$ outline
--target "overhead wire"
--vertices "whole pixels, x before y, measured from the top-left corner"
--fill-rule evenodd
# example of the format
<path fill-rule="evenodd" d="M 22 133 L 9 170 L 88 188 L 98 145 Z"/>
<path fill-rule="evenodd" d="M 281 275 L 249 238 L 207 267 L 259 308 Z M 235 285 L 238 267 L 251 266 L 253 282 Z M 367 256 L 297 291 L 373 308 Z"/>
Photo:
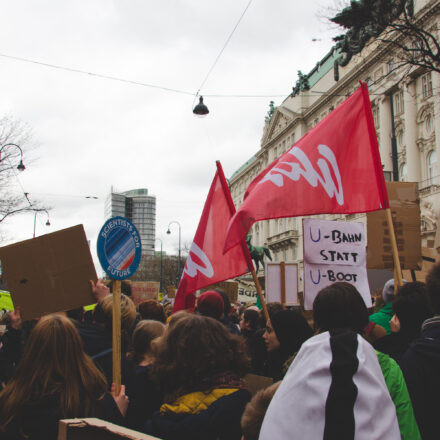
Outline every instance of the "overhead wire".
<path fill-rule="evenodd" d="M 197 97 L 198 96 L 201 89 L 202 89 L 209 77 L 219 60 L 236 30 L 241 22 L 243 18 L 250 6 L 253 1 L 254 0 L 249 0 L 249 1 L 239 18 L 237 22 L 229 35 L 226 40 L 222 48 L 211 66 L 202 82 L 197 91 L 196 96 Z"/>

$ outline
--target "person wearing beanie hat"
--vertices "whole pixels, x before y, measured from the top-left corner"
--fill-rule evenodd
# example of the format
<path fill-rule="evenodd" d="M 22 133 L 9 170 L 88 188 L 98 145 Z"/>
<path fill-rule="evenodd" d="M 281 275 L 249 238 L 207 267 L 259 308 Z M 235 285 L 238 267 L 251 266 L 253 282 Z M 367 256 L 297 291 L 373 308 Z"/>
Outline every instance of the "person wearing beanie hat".
<path fill-rule="evenodd" d="M 313 336 L 313 331 L 305 319 L 300 312 L 293 310 L 283 310 L 273 315 L 267 324 L 266 331 L 263 336 L 268 350 L 268 359 L 265 366 L 265 375 L 272 378 L 277 381 L 282 379 L 290 364 L 304 341 Z"/>
<path fill-rule="evenodd" d="M 224 310 L 224 303 L 222 297 L 218 292 L 214 291 L 207 291 L 202 293 L 197 300 L 197 310 L 201 315 L 210 317 L 219 320 L 223 316 Z"/>
<path fill-rule="evenodd" d="M 392 306 L 392 301 L 394 297 L 394 279 L 389 279 L 385 284 L 382 290 L 382 297 L 385 303 L 385 305 L 378 312 L 374 313 L 369 317 L 369 321 L 379 325 L 383 327 L 386 331 L 388 336 L 391 332 L 390 327 L 390 321 L 393 317 L 394 313 Z"/>

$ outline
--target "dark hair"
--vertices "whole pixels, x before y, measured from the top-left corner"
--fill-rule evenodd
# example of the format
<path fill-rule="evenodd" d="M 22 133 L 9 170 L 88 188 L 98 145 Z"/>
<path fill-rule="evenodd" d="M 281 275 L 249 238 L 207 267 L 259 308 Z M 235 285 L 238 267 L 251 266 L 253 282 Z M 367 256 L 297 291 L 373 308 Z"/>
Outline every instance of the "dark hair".
<path fill-rule="evenodd" d="M 270 321 L 280 344 L 280 353 L 285 357 L 290 356 L 297 352 L 306 340 L 313 336 L 313 330 L 308 324 L 306 320 L 298 310 L 283 310 L 271 316 Z"/>
<path fill-rule="evenodd" d="M 256 310 L 250 310 L 248 309 L 243 312 L 243 318 L 245 322 L 249 323 L 251 330 L 255 330 L 259 328 L 260 315 L 259 314 Z"/>
<path fill-rule="evenodd" d="M 150 299 L 144 301 L 139 304 L 138 309 L 142 319 L 145 320 L 155 320 L 164 323 L 166 322 L 166 318 L 163 306 L 155 300 Z"/>
<path fill-rule="evenodd" d="M 123 280 L 121 283 L 121 293 L 131 298 L 132 292 L 131 288 L 131 284 L 126 281 Z M 110 293 L 113 293 L 113 280 L 106 286 L 110 288 Z"/>
<path fill-rule="evenodd" d="M 427 319 L 433 315 L 429 301 L 426 287 L 423 282 L 413 282 L 407 283 L 400 287 L 395 298 L 392 303 L 393 309 L 399 320 L 401 328 L 401 331 L 410 333 L 417 337 L 420 333 L 422 324 Z"/>
<path fill-rule="evenodd" d="M 268 311 L 269 317 L 283 310 L 285 310 L 284 306 L 279 302 L 270 302 L 266 304 L 266 306 Z M 266 319 L 262 309 L 260 312 L 260 324 L 261 328 L 266 326 Z"/>
<path fill-rule="evenodd" d="M 224 312 L 225 316 L 228 316 L 231 310 L 231 304 L 229 298 L 225 292 L 221 289 L 215 289 L 215 291 L 221 295 L 223 300 L 224 306 Z"/>
<path fill-rule="evenodd" d="M 211 390 L 218 384 L 219 376 L 226 374 L 234 374 L 239 377 L 243 377 L 248 371 L 250 367 L 250 362 L 246 352 L 246 347 L 242 338 L 233 334 L 220 322 L 212 318 L 187 313 L 181 315 L 155 344 L 156 361 L 153 366 L 153 374 L 158 380 L 166 397 L 166 402 L 172 402 L 178 397 L 191 392 Z"/>
<path fill-rule="evenodd" d="M 428 274 L 426 278 L 426 285 L 429 298 L 433 309 L 435 314 L 440 314 L 440 263 L 436 263 L 431 269 Z"/>
<path fill-rule="evenodd" d="M 316 297 L 313 303 L 313 312 L 315 328 L 324 331 L 339 328 L 347 328 L 358 333 L 362 333 L 364 329 L 368 324 L 369 320 L 368 310 L 363 299 L 357 289 L 352 285 L 346 282 L 337 282 L 322 289 Z"/>

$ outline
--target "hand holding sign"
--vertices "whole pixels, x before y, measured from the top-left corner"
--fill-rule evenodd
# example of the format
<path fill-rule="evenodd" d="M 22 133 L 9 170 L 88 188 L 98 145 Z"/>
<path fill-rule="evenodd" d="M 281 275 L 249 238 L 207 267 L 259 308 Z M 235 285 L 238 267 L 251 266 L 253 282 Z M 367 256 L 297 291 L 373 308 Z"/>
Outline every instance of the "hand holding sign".
<path fill-rule="evenodd" d="M 93 280 L 90 280 L 90 281 L 92 292 L 96 300 L 96 302 L 100 302 L 103 299 L 108 295 L 110 294 L 110 289 L 104 284 L 102 279 L 100 278 L 95 284 Z"/>

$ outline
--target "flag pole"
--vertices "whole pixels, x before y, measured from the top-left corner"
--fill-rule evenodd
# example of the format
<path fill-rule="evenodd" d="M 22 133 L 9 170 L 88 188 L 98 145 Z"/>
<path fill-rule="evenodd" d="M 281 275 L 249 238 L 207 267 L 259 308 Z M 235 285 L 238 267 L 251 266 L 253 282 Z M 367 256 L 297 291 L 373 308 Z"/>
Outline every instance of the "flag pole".
<path fill-rule="evenodd" d="M 113 284 L 112 307 L 112 313 L 113 317 L 112 322 L 112 349 L 113 379 L 113 383 L 115 383 L 116 391 L 115 389 L 116 395 L 119 395 L 121 384 L 121 280 L 114 280 Z"/>
<path fill-rule="evenodd" d="M 262 306 L 263 312 L 266 322 L 270 321 L 269 320 L 269 316 L 267 307 L 264 296 L 263 295 L 261 286 L 257 275 L 253 266 L 253 262 L 251 261 L 250 263 L 252 268 L 251 271 L 255 285 L 257 290 L 257 294 L 259 298 L 261 306 Z"/>
<path fill-rule="evenodd" d="M 249 250 L 244 240 L 241 240 L 241 245 L 243 249 L 243 252 L 247 261 L 248 267 L 249 272 L 251 272 L 255 286 L 256 286 L 257 292 L 263 311 L 266 322 L 269 321 L 269 316 L 265 300 L 263 295 L 261 286 L 258 279 L 252 260 L 249 253 Z M 227 181 L 226 180 L 221 164 L 217 159 L 216 164 L 220 179 L 231 213 L 231 214 L 235 214 L 235 206 L 232 199 Z"/>
<path fill-rule="evenodd" d="M 394 273 L 397 283 L 397 287 L 403 286 L 403 279 L 402 274 L 398 252 L 397 244 L 394 227 L 392 219 L 391 210 L 390 208 L 386 208 L 386 216 L 390 234 L 392 248 L 392 252 L 394 264 Z"/>
<path fill-rule="evenodd" d="M 403 282 L 401 269 L 394 227 L 392 219 L 391 210 L 389 204 L 388 192 L 387 190 L 382 167 L 376 133 L 367 84 L 359 80 L 361 86 L 364 106 L 367 122 L 368 130 L 372 147 L 372 154 L 375 160 L 376 168 L 376 177 L 379 191 L 380 189 L 382 199 L 385 203 L 386 218 L 390 233 L 394 266 L 394 278 L 397 279 L 397 286 L 402 286 Z"/>

